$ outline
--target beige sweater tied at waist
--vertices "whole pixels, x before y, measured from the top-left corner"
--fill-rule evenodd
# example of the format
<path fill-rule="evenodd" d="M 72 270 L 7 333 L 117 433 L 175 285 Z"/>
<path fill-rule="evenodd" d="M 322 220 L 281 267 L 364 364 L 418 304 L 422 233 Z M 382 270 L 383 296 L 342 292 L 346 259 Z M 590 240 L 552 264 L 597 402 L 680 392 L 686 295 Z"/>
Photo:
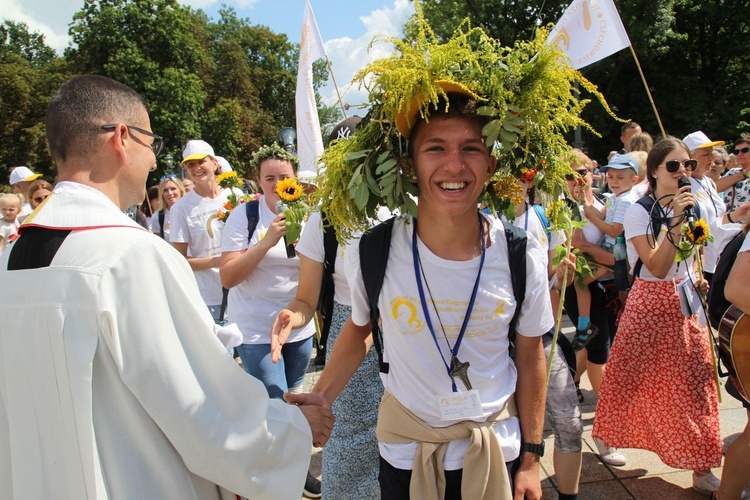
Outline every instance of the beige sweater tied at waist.
<path fill-rule="evenodd" d="M 410 497 L 414 499 L 443 499 L 445 494 L 445 479 L 443 467 L 443 460 L 449 441 L 470 438 L 470 445 L 465 453 L 461 489 L 462 498 L 476 500 L 509 500 L 513 498 L 502 449 L 492 426 L 498 421 L 517 415 L 514 396 L 509 399 L 501 411 L 491 414 L 485 422 L 461 421 L 447 427 L 433 428 L 411 412 L 386 390 L 381 401 L 376 434 L 379 441 L 389 443 L 418 442 L 410 484 Z"/>

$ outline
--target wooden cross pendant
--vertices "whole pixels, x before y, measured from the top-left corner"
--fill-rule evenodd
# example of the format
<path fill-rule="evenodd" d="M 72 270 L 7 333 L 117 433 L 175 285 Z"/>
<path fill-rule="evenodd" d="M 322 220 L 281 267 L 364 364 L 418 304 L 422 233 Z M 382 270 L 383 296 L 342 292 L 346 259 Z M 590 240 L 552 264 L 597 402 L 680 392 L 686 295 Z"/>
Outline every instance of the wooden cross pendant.
<path fill-rule="evenodd" d="M 452 356 L 452 368 L 450 372 L 450 377 L 454 380 L 454 384 L 457 378 L 461 380 L 467 391 L 473 390 L 468 376 L 469 362 L 461 362 L 456 356 Z"/>

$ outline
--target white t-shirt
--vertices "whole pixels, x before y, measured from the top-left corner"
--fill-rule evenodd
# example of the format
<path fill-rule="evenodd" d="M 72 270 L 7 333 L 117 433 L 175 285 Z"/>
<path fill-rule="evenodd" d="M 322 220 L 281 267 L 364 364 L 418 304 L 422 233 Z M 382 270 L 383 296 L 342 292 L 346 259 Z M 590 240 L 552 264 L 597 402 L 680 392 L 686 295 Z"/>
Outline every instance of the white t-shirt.
<path fill-rule="evenodd" d="M 170 241 L 169 237 L 170 231 L 171 220 L 170 209 L 166 208 L 164 210 L 164 227 L 162 233 L 162 228 L 159 221 L 159 212 L 155 213 L 151 219 L 150 222 L 149 228 L 151 232 L 158 235 L 161 231 L 165 241 Z"/>
<path fill-rule="evenodd" d="M 548 233 L 543 224 L 540 217 L 532 206 L 527 204 L 526 211 L 513 221 L 514 226 L 525 229 L 528 233 L 537 239 L 541 244 L 542 248 L 546 250 L 544 263 L 546 267 L 548 263 L 549 252 L 554 250 L 557 245 L 565 243 L 565 237 L 564 232 L 560 231 L 552 232 Z"/>
<path fill-rule="evenodd" d="M 722 220 L 726 211 L 726 207 L 722 198 L 718 195 L 714 181 L 706 176 L 702 179 L 698 179 L 694 177 L 690 177 L 692 189 L 691 190 L 700 206 L 700 216 L 708 222 L 711 233 L 714 237 L 714 241 L 707 244 L 705 250 L 704 268 L 706 272 L 714 273 L 720 254 L 721 248 L 720 244 L 723 239 L 723 234 L 725 230 Z"/>
<path fill-rule="evenodd" d="M 586 221 L 586 225 L 582 230 L 584 238 L 587 242 L 600 246 L 604 238 L 604 232 L 596 226 L 584 216 L 582 204 L 581 206 L 580 204 L 579 209 L 580 216 L 582 221 Z M 594 201 L 592 205 L 598 210 L 601 211 L 605 205 L 600 202 L 598 198 L 594 197 Z"/>
<path fill-rule="evenodd" d="M 325 259 L 324 236 L 324 230 L 320 212 L 312 212 L 308 218 L 296 247 L 296 252 L 318 263 L 324 263 Z M 333 277 L 335 290 L 334 295 L 334 300 L 340 304 L 350 306 L 351 302 L 349 286 L 344 271 L 344 255 L 346 250 L 346 246 L 338 245 L 334 264 L 335 270 Z"/>
<path fill-rule="evenodd" d="M 743 243 L 738 252 L 738 254 L 741 253 L 745 252 L 750 251 L 750 236 L 749 238 L 746 234 Z"/>
<path fill-rule="evenodd" d="M 299 279 L 299 258 L 287 258 L 284 240 L 282 237 L 274 247 L 270 249 L 249 276 L 239 284 L 229 290 L 227 314 L 238 326 L 243 335 L 243 344 L 270 344 L 270 332 L 277 313 L 287 305 L 295 297 Z M 248 222 L 245 204 L 238 206 L 228 217 L 222 235 L 221 252 L 241 251 L 257 244 L 264 236 L 276 216 L 267 206 L 264 198 L 260 198 L 258 223 L 248 244 Z M 312 336 L 315 330 L 314 323 L 310 322 L 305 327 L 292 331 L 287 342 L 293 342 L 306 339 Z"/>
<path fill-rule="evenodd" d="M 616 196 L 610 196 L 607 200 L 606 205 L 605 223 L 612 225 L 618 223 L 622 224 L 625 218 L 625 214 L 630 206 L 637 201 L 631 191 L 628 191 Z M 615 246 L 616 238 L 604 233 L 604 242 L 611 248 Z"/>
<path fill-rule="evenodd" d="M 407 217 L 395 221 L 385 276 L 378 304 L 384 339 L 384 360 L 390 364 L 390 373 L 380 374 L 384 386 L 398 401 L 433 428 L 445 427 L 454 423 L 441 420 L 437 397 L 452 392 L 452 381 L 443 360 L 450 362 L 450 353 L 430 300 L 430 295 L 437 306 L 450 343 L 454 345 L 464 319 L 479 267 L 480 256 L 468 261 L 449 261 L 436 256 L 418 239 L 418 250 L 431 295 L 425 286 L 425 294 L 440 353 L 427 326 L 416 282 L 412 245 L 413 218 Z M 517 370 L 508 353 L 508 329 L 515 307 L 508 263 L 508 252 L 502 222 L 489 215 L 491 244 L 487 250 L 476 299 L 469 324 L 458 353 L 459 360 L 471 363 L 468 374 L 474 389 L 480 392 L 483 416 L 473 420 L 482 421 L 502 407 L 516 388 Z M 546 252 L 535 238 L 529 238 L 527 244 L 527 268 L 526 295 L 516 329 L 519 334 L 530 337 L 541 336 L 553 326 L 545 261 Z M 369 304 L 359 264 L 359 244 L 351 244 L 346 254 L 346 271 L 352 290 L 352 319 L 356 325 L 366 325 L 370 320 Z M 516 459 L 520 448 L 520 429 L 517 417 L 511 417 L 495 424 L 494 429 L 500 441 L 506 461 Z M 412 469 L 417 443 L 379 443 L 381 456 L 396 468 Z M 469 439 L 449 443 L 444 460 L 445 470 L 461 469 Z"/>
<path fill-rule="evenodd" d="M 627 252 L 630 269 L 634 269 L 639 256 L 632 242 L 633 237 L 649 234 L 649 238 L 653 238 L 652 230 L 650 220 L 650 214 L 646 211 L 644 207 L 636 203 L 631 206 L 627 211 L 624 223 L 624 227 L 626 238 Z M 656 277 L 650 272 L 645 264 L 642 264 L 639 274 L 640 278 L 646 281 L 659 281 L 682 280 L 688 276 L 688 269 L 692 269 L 693 263 L 693 256 L 687 261 L 673 264 L 666 277 L 662 279 Z M 659 245 L 666 244 L 671 244 L 666 238 L 668 229 L 667 224 L 662 224 L 659 233 L 657 241 Z M 672 210 L 662 207 L 664 217 L 672 217 Z"/>
<path fill-rule="evenodd" d="M 3 219 L 0 219 L 0 237 L 2 237 L 2 242 L 0 248 L 0 254 L 2 254 L 10 243 L 10 239 L 13 235 L 17 234 L 19 225 L 17 221 L 13 222 L 8 222 Z"/>
<path fill-rule="evenodd" d="M 215 198 L 202 197 L 194 190 L 187 193 L 174 204 L 171 209 L 172 213 L 170 219 L 170 243 L 188 243 L 187 257 L 215 257 L 221 255 L 221 235 L 224 224 L 217 218 L 217 213 L 226 202 L 230 189 L 223 189 L 220 195 Z M 202 297 L 208 306 L 220 305 L 222 301 L 222 288 L 219 275 L 219 267 L 209 269 L 193 271 Z M 237 190 L 238 195 L 242 194 Z"/>

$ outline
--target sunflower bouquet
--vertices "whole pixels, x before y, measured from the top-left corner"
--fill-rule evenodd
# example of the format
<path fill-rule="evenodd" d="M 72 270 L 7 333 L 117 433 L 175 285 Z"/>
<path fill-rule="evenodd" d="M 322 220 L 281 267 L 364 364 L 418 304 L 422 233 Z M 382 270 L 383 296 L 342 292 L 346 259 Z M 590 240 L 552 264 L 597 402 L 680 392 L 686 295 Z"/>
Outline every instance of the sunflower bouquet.
<path fill-rule="evenodd" d="M 289 248 L 293 242 L 299 239 L 302 229 L 302 225 L 310 211 L 309 207 L 303 198 L 304 190 L 296 178 L 287 178 L 278 182 L 276 186 L 276 192 L 282 201 L 286 232 L 285 241 L 287 244 L 287 254 L 291 257 L 295 257 L 293 246 L 290 255 Z"/>
<path fill-rule="evenodd" d="M 710 242 L 714 240 L 714 238 L 710 231 L 708 223 L 702 218 L 695 221 L 694 225 L 684 224 L 682 228 L 682 235 L 681 240 L 677 246 L 677 253 L 675 258 L 676 262 L 680 262 L 688 260 L 701 246 L 705 246 Z M 695 258 L 699 266 L 701 266 L 700 258 Z"/>
<path fill-rule="evenodd" d="M 227 198 L 227 202 L 222 207 L 217 214 L 217 217 L 220 221 L 225 222 L 233 210 L 239 205 L 248 201 L 256 200 L 260 196 L 254 195 L 244 195 L 238 196 L 236 191 L 242 187 L 242 181 L 235 171 L 228 171 L 217 176 L 217 182 L 221 188 L 226 188 L 230 189 L 230 193 Z"/>

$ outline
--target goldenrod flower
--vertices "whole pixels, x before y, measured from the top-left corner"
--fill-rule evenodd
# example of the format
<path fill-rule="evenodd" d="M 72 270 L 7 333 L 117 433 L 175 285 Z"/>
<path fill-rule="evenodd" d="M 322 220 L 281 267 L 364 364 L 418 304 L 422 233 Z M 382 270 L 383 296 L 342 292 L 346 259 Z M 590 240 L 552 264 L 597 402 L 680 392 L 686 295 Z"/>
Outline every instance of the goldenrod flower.
<path fill-rule="evenodd" d="M 511 175 L 500 175 L 493 185 L 494 192 L 499 199 L 509 200 L 514 204 L 522 203 L 523 199 L 518 200 L 523 197 L 523 191 L 522 187 L 518 185 L 515 178 Z"/>
<path fill-rule="evenodd" d="M 276 186 L 276 192 L 284 202 L 293 202 L 298 200 L 302 195 L 303 191 L 302 187 L 295 178 L 287 178 L 278 182 Z"/>

